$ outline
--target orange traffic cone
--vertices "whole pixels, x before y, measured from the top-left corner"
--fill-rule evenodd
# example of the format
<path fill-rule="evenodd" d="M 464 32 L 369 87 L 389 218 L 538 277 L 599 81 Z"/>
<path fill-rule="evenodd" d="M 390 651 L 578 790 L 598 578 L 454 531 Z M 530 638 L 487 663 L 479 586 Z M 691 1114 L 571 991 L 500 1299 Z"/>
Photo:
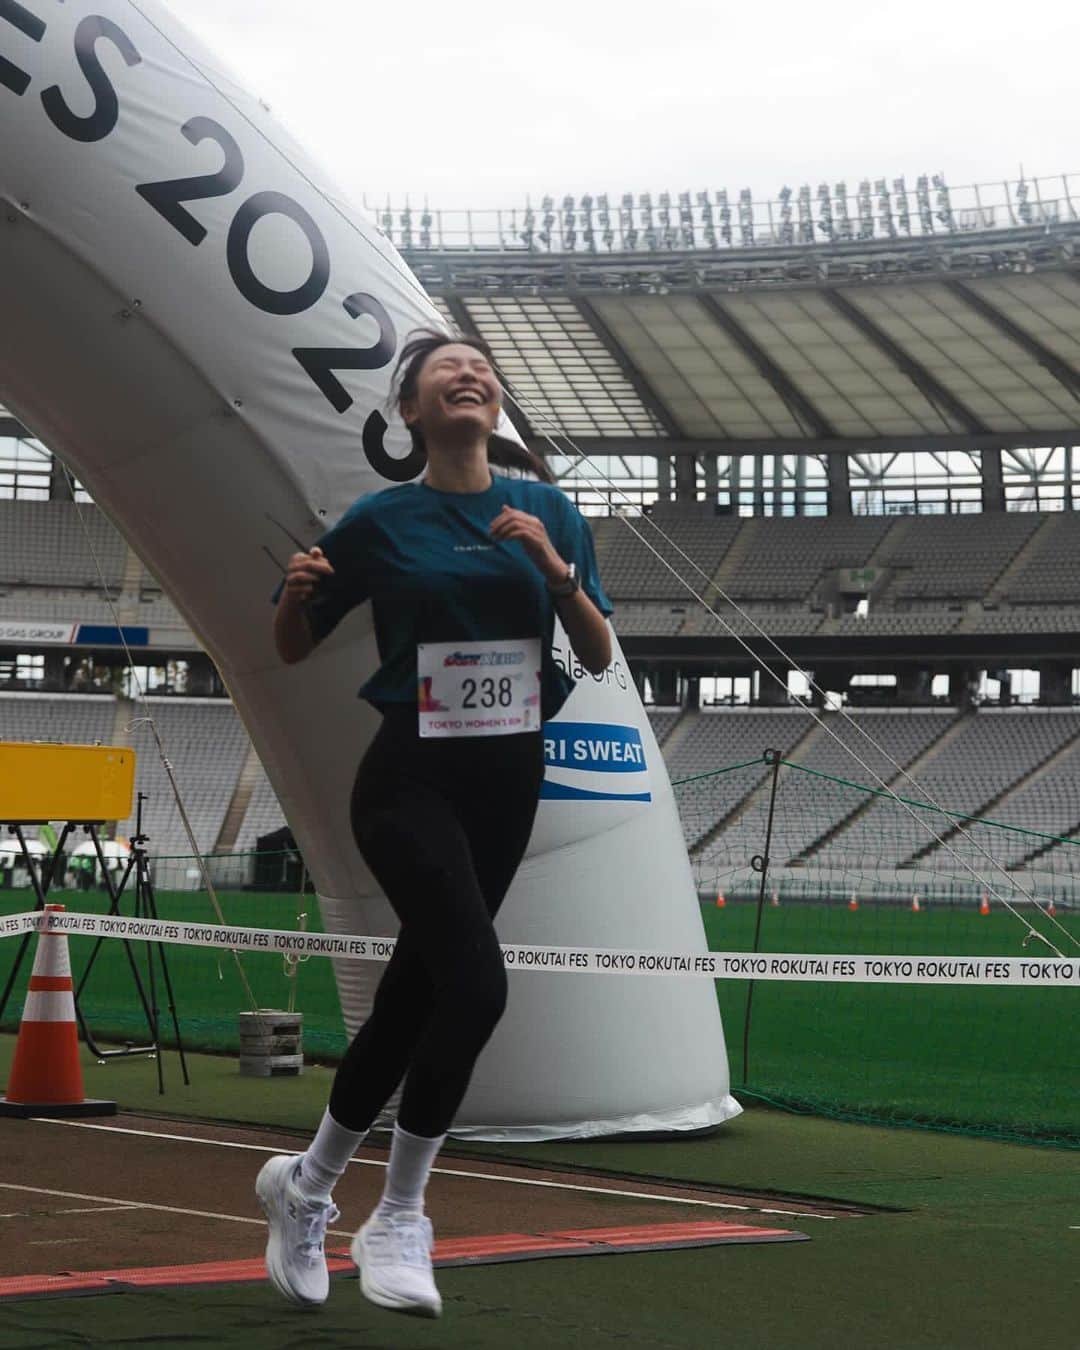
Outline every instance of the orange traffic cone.
<path fill-rule="evenodd" d="M 116 1102 L 85 1098 L 79 1053 L 73 987 L 66 933 L 39 934 L 6 1096 L 0 1098 L 0 1115 L 65 1117 L 116 1113 Z M 63 905 L 49 904 L 45 911 L 63 911 Z"/>
<path fill-rule="evenodd" d="M 722 891 L 717 894 L 715 904 L 717 908 L 724 908 L 726 905 L 726 900 Z"/>
<path fill-rule="evenodd" d="M 848 907 L 850 911 L 854 912 L 858 910 L 859 906 L 857 895 L 853 892 L 848 903 Z"/>
<path fill-rule="evenodd" d="M 985 891 L 982 895 L 979 907 L 979 911 L 980 916 L 987 916 L 991 913 L 989 895 Z"/>
<path fill-rule="evenodd" d="M 911 908 L 912 912 L 921 912 L 921 905 L 917 892 L 912 897 Z"/>

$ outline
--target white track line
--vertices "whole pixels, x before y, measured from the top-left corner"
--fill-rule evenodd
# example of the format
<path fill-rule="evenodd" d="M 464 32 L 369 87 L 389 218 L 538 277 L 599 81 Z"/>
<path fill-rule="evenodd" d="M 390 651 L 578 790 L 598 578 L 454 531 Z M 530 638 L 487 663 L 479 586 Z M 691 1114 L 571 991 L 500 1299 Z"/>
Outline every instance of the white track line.
<path fill-rule="evenodd" d="M 126 1202 L 118 1204 L 71 1208 L 54 1211 L 59 1215 L 82 1214 L 104 1214 L 140 1208 L 139 1202 Z"/>
<path fill-rule="evenodd" d="M 693 1199 L 683 1197 L 596 1186 L 515 1177 L 443 1167 L 434 1167 L 433 1174 L 582 1193 L 598 1194 L 696 1207 L 705 1207 L 800 1218 L 832 1219 L 836 1216 L 806 1211 L 794 1211 L 776 1208 L 765 1208 L 744 1204 Z M 282 1150 L 274 1147 L 195 1136 L 169 1133 L 51 1118 L 32 1118 L 38 1123 L 93 1130 L 112 1133 L 252 1151 L 268 1154 L 280 1154 Z M 354 1158 L 352 1164 L 382 1168 L 387 1167 L 386 1161 Z M 684 1189 L 693 1190 L 693 1183 L 686 1183 Z M 673 1182 L 672 1187 L 681 1185 Z"/>
<path fill-rule="evenodd" d="M 33 1194 L 48 1195 L 61 1198 L 71 1198 L 108 1204 L 127 1209 L 132 1208 L 200 1218 L 214 1219 L 264 1227 L 265 1219 L 248 1217 L 142 1202 L 123 1200 L 116 1197 L 98 1196 L 5 1182 L 0 1182 L 0 1188 Z M 330 1235 L 351 1238 L 354 1233 L 350 1230 L 328 1230 Z"/>

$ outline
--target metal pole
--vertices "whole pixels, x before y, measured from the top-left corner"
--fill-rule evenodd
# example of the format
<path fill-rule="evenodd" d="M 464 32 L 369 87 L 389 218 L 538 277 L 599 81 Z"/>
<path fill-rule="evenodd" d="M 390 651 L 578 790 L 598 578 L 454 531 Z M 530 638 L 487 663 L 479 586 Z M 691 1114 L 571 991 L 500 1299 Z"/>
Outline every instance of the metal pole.
<path fill-rule="evenodd" d="M 781 752 L 768 748 L 763 755 L 764 762 L 772 767 L 772 775 L 766 831 L 763 853 L 755 856 L 751 861 L 751 867 L 760 874 L 760 881 L 753 947 L 754 954 L 758 953 L 765 900 L 779 771 L 781 763 Z M 743 1033 L 743 1059 L 742 1082 L 745 1087 L 748 1081 L 748 1066 L 749 1044 L 754 985 L 752 978 L 748 984 Z"/>

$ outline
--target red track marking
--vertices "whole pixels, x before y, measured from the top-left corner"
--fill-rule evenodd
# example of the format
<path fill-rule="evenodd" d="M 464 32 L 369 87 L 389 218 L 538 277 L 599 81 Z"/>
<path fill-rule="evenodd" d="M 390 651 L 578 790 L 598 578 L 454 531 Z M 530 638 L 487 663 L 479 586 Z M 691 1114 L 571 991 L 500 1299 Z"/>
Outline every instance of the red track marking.
<path fill-rule="evenodd" d="M 486 1237 L 449 1239 L 435 1243 L 434 1263 L 437 1267 L 462 1266 L 549 1257 L 609 1254 L 630 1250 L 637 1252 L 736 1243 L 809 1240 L 802 1233 L 714 1221 L 685 1222 L 533 1234 L 503 1234 Z M 88 1292 L 116 1292 L 124 1289 L 257 1282 L 267 1278 L 262 1258 L 185 1265 L 62 1273 L 58 1275 L 18 1276 L 0 1279 L 0 1301 Z M 345 1251 L 328 1251 L 328 1265 L 332 1274 L 352 1272 L 353 1266 Z"/>

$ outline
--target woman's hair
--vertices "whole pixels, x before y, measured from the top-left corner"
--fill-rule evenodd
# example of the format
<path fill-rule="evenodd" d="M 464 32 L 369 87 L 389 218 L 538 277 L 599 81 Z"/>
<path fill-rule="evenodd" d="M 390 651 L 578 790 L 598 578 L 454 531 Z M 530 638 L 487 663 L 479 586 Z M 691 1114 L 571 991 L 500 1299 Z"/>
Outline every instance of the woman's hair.
<path fill-rule="evenodd" d="M 482 338 L 469 336 L 455 337 L 434 329 L 423 328 L 413 332 L 401 349 L 395 369 L 392 398 L 399 404 L 416 397 L 421 369 L 429 356 L 441 347 L 452 344 L 468 346 L 480 352 L 498 373 L 492 350 Z M 554 483 L 554 476 L 541 458 L 513 440 L 496 434 L 488 439 L 488 461 L 497 467 L 514 469 L 548 483 Z M 414 448 L 426 453 L 423 431 L 414 424 L 409 429 Z"/>

